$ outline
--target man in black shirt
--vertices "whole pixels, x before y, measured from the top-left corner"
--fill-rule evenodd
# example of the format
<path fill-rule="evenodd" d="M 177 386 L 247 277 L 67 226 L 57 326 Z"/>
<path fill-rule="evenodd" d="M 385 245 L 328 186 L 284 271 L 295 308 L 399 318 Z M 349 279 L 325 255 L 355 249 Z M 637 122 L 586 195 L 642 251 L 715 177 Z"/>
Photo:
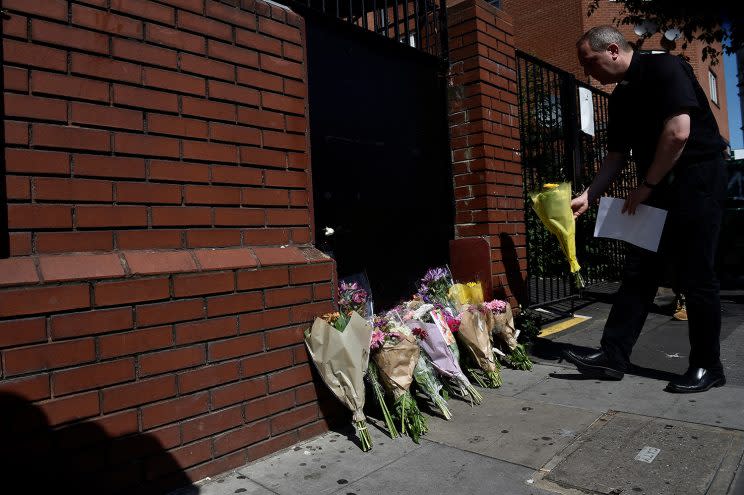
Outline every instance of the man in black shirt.
<path fill-rule="evenodd" d="M 567 352 L 565 357 L 583 371 L 618 381 L 629 368 L 631 351 L 640 333 L 659 286 L 663 258 L 673 264 L 678 286 L 686 297 L 691 350 L 688 371 L 681 377 L 670 382 L 666 390 L 672 392 L 700 392 L 726 383 L 720 356 L 720 309 L 719 284 L 714 271 L 714 259 L 720 229 L 725 191 L 725 171 L 722 152 L 726 148 L 707 100 L 688 63 L 678 57 L 667 54 L 643 55 L 635 53 L 619 31 L 611 26 L 598 26 L 588 31 L 577 43 L 578 58 L 586 73 L 604 84 L 617 83 L 609 102 L 608 152 L 598 173 L 590 186 L 571 203 L 576 218 L 580 215 L 605 192 L 626 162 L 630 152 L 637 166 L 639 186 L 625 198 L 623 213 L 633 215 L 641 203 L 666 209 L 668 213 L 658 254 L 629 245 L 622 282 L 604 329 L 600 350 L 592 353 Z"/>

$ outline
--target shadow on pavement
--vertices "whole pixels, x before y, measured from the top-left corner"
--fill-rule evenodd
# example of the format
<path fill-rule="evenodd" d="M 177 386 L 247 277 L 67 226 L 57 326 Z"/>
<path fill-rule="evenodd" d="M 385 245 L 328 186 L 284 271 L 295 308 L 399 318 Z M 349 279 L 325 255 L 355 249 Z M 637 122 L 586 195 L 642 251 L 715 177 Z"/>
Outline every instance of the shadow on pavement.
<path fill-rule="evenodd" d="M 594 348 L 566 343 L 557 342 L 547 339 L 538 337 L 534 342 L 530 352 L 531 355 L 542 360 L 560 363 L 565 362 L 573 367 L 573 365 L 564 360 L 563 356 L 565 351 L 570 350 L 581 352 L 587 352 L 594 351 Z M 631 363 L 631 369 L 625 374 L 629 374 L 646 378 L 663 381 L 669 381 L 681 375 L 666 371 L 633 365 Z M 578 370 L 572 373 L 551 373 L 550 376 L 554 378 L 570 380 L 597 380 L 596 376 L 588 373 L 583 375 Z"/>

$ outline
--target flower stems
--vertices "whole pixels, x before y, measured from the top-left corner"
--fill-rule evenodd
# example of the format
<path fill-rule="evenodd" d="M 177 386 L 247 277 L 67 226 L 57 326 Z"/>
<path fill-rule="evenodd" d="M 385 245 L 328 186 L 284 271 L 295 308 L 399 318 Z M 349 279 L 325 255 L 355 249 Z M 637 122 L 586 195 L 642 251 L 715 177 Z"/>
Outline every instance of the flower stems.
<path fill-rule="evenodd" d="M 583 290 L 586 286 L 585 282 L 582 275 L 580 271 L 577 271 L 573 273 L 573 277 L 575 286 L 578 290 Z"/>
<path fill-rule="evenodd" d="M 483 378 L 480 375 L 482 370 L 473 368 L 468 368 L 467 371 L 471 378 L 480 386 L 487 389 L 487 385 Z"/>
<path fill-rule="evenodd" d="M 475 389 L 465 376 L 462 376 L 462 384 L 467 392 L 471 398 L 471 402 L 476 405 L 480 405 L 482 403 L 483 399 L 482 395 Z"/>
<path fill-rule="evenodd" d="M 372 440 L 365 420 L 360 421 L 355 421 L 354 425 L 357 431 L 357 434 L 360 440 L 362 451 L 366 452 L 372 449 Z"/>
<path fill-rule="evenodd" d="M 404 392 L 396 399 L 395 406 L 396 414 L 400 421 L 402 435 L 407 433 L 415 443 L 419 443 L 420 436 L 424 434 L 429 430 L 425 418 L 420 411 L 415 401 L 409 392 Z"/>
<path fill-rule="evenodd" d="M 486 372 L 487 381 L 489 388 L 498 388 L 503 384 L 502 379 L 498 370 L 493 371 Z"/>
<path fill-rule="evenodd" d="M 386 426 L 392 439 L 397 438 L 399 435 L 390 412 L 385 401 L 384 395 L 384 391 L 379 381 L 379 375 L 377 365 L 371 359 L 368 366 L 368 380 L 371 385 L 376 398 L 382 411 Z"/>
<path fill-rule="evenodd" d="M 418 361 L 414 369 L 414 378 L 423 393 L 429 397 L 429 398 L 440 411 L 447 421 L 453 417 L 447 405 L 446 399 L 439 393 L 440 388 L 445 393 L 443 386 L 436 377 L 433 369 L 427 358 L 422 350 Z"/>
<path fill-rule="evenodd" d="M 448 406 L 446 400 L 442 396 L 435 392 L 431 397 L 434 403 L 438 408 L 446 420 L 452 419 L 452 414 Z"/>
<path fill-rule="evenodd" d="M 518 344 L 512 351 L 509 357 L 510 364 L 515 368 L 522 370 L 532 370 L 532 363 L 527 355 L 523 345 L 522 344 Z"/>

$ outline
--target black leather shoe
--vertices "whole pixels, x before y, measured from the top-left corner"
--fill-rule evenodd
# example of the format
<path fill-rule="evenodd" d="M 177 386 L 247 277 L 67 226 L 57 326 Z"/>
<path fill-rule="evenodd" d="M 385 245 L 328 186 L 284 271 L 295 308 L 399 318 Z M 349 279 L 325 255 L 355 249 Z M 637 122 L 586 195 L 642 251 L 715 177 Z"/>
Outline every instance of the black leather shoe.
<path fill-rule="evenodd" d="M 721 373 L 711 372 L 704 368 L 690 368 L 682 377 L 672 380 L 667 386 L 665 390 L 674 393 L 694 393 L 706 391 L 713 387 L 720 387 L 726 384 L 725 376 Z"/>
<path fill-rule="evenodd" d="M 590 374 L 602 379 L 613 380 L 621 380 L 625 374 L 616 364 L 609 360 L 603 351 L 593 351 L 589 353 L 583 353 L 571 350 L 566 350 L 563 355 L 568 361 L 576 365 L 578 370 L 584 374 Z"/>

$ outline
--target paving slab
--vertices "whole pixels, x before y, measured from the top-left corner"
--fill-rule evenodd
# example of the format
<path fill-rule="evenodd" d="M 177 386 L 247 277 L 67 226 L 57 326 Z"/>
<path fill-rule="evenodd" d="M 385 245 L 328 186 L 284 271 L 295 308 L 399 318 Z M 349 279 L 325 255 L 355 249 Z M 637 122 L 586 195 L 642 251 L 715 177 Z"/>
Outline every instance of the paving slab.
<path fill-rule="evenodd" d="M 662 417 L 740 430 L 744 430 L 744 387 L 729 385 L 719 388 L 715 388 L 700 394 L 693 394 L 675 395 L 672 404 L 658 415 Z"/>
<path fill-rule="evenodd" d="M 241 474 L 237 472 L 231 472 L 227 474 L 213 479 L 206 479 L 199 483 L 178 492 L 172 495 L 225 495 L 229 494 L 252 495 L 275 495 L 275 493 L 265 488 Z"/>
<path fill-rule="evenodd" d="M 334 495 L 403 495 L 427 493 L 432 494 L 448 494 L 489 495 L 496 494 L 523 495 L 548 495 L 555 493 L 535 487 L 531 483 L 534 471 L 530 469 L 424 440 L 421 448 L 411 453 L 402 459 L 336 491 Z"/>
<path fill-rule="evenodd" d="M 620 381 L 604 381 L 588 378 L 580 373 L 571 365 L 565 367 L 537 365 L 533 369 L 533 374 L 546 375 L 544 379 L 518 393 L 514 397 L 522 399 L 575 407 L 600 412 L 615 410 L 644 415 L 660 417 L 729 428 L 744 430 L 744 387 L 728 385 L 699 394 L 671 394 L 664 391 L 667 381 L 628 374 Z"/>
<path fill-rule="evenodd" d="M 405 437 L 392 440 L 377 428 L 370 428 L 374 446 L 370 452 L 362 452 L 354 440 L 350 440 L 346 435 L 353 435 L 353 428 L 343 433 L 332 432 L 305 442 L 301 442 L 292 448 L 239 469 L 238 473 L 279 495 L 292 495 L 300 493 L 315 494 L 328 494 L 338 490 L 341 485 L 352 483 L 400 459 L 421 447 Z"/>
<path fill-rule="evenodd" d="M 611 411 L 602 417 L 559 457 L 543 469 L 549 473 L 536 484 L 541 487 L 571 487 L 603 494 L 633 493 L 655 495 L 725 495 L 733 479 L 738 461 L 744 451 L 744 432 Z"/>
<path fill-rule="evenodd" d="M 500 372 L 503 384 L 497 389 L 493 391 L 498 395 L 514 396 L 532 387 L 546 379 L 550 372 L 556 372 L 563 368 L 548 364 L 542 364 L 539 362 L 534 362 L 532 371 L 517 370 L 502 368 Z"/>
<path fill-rule="evenodd" d="M 547 402 L 553 404 L 566 405 L 598 412 L 604 412 L 610 409 L 619 409 L 634 413 L 653 415 L 668 408 L 673 400 L 672 396 L 663 392 L 666 382 L 628 374 L 620 381 L 604 381 L 589 377 L 578 372 L 574 366 L 570 365 L 563 367 L 535 367 L 535 372 L 546 373 L 545 379 L 515 396 L 522 399 Z"/>
<path fill-rule="evenodd" d="M 569 445 L 578 434 L 583 431 L 600 416 L 596 412 L 570 407 L 523 399 L 501 396 L 493 390 L 481 390 L 484 397 L 483 404 L 472 407 L 461 401 L 449 401 L 454 418 L 449 421 L 433 417 L 429 419 L 429 431 L 425 439 L 466 451 L 536 469 L 540 468 L 559 451 Z"/>

